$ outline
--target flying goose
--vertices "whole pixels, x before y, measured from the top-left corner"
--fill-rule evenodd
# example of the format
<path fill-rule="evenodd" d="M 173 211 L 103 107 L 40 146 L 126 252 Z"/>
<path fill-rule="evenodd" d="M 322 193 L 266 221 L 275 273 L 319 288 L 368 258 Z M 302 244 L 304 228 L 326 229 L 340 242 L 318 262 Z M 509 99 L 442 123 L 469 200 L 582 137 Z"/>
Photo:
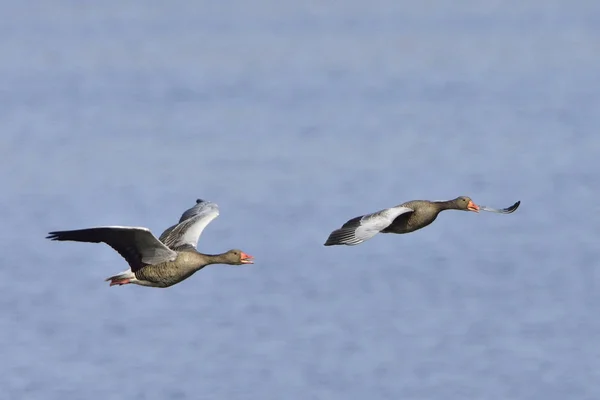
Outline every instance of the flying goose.
<path fill-rule="evenodd" d="M 409 233 L 425 227 L 432 223 L 441 211 L 448 210 L 459 210 L 476 212 L 485 211 L 503 214 L 509 214 L 515 211 L 520 205 L 520 201 L 505 209 L 496 209 L 489 207 L 476 205 L 468 196 L 461 196 L 455 199 L 446 201 L 439 201 L 417 200 L 409 201 L 394 207 L 385 209 L 374 213 L 356 217 L 349 220 L 340 228 L 333 231 L 324 244 L 325 246 L 340 245 L 357 245 L 373 237 L 378 233 L 391 233 L 400 234 Z"/>
<path fill-rule="evenodd" d="M 216 203 L 198 199 L 195 206 L 185 211 L 177 224 L 170 227 L 157 239 L 146 227 L 108 226 L 76 230 L 49 232 L 47 239 L 59 241 L 71 241 L 95 243 L 106 243 L 120 254 L 129 263 L 129 269 L 106 279 L 112 285 L 136 284 L 144 286 L 165 288 L 183 281 L 204 267 L 211 264 L 227 264 L 232 265 L 253 264 L 253 257 L 240 250 L 234 249 L 221 254 L 211 255 L 201 253 L 196 250 L 197 241 L 205 227 L 220 214 Z"/>

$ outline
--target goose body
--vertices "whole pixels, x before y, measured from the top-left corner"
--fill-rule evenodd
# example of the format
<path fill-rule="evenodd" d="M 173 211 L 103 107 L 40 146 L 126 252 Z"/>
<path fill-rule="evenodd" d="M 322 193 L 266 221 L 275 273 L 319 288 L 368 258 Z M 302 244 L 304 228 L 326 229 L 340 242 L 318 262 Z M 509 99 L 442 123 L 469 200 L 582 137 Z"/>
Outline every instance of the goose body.
<path fill-rule="evenodd" d="M 198 239 L 206 226 L 219 215 L 218 206 L 214 203 L 198 199 L 196 205 L 183 213 L 178 224 L 171 226 L 158 239 L 145 227 L 109 226 L 75 230 L 50 232 L 47 238 L 52 240 L 97 243 L 106 243 L 121 255 L 129 263 L 129 269 L 106 279 L 113 285 L 135 284 L 153 287 L 169 287 L 186 279 L 207 265 L 214 264 L 240 265 L 253 263 L 253 257 L 237 249 L 230 250 L 221 254 L 212 255 L 200 253 L 196 249 Z"/>
<path fill-rule="evenodd" d="M 413 232 L 429 225 L 436 220 L 440 212 L 447 210 L 457 210 L 478 212 L 485 211 L 506 214 L 514 212 L 520 206 L 520 201 L 505 209 L 497 209 L 485 206 L 477 206 L 468 196 L 461 196 L 452 200 L 442 201 L 415 200 L 406 202 L 397 206 L 350 219 L 340 228 L 332 231 L 324 245 L 326 246 L 339 245 L 357 245 L 373 237 L 378 233 L 388 233 L 403 234 Z"/>

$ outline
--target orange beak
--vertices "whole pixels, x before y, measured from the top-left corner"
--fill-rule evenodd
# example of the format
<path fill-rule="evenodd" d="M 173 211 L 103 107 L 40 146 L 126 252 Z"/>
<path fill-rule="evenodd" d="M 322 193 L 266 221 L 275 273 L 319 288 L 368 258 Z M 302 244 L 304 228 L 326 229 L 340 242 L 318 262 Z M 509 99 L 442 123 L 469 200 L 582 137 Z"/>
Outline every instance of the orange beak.
<path fill-rule="evenodd" d="M 473 201 L 469 201 L 468 206 L 467 204 L 467 209 L 468 211 L 479 212 L 479 206 L 476 205 Z"/>
<path fill-rule="evenodd" d="M 253 258 L 254 260 L 254 257 L 243 252 L 241 254 L 241 262 L 244 264 L 252 264 L 254 263 Z"/>

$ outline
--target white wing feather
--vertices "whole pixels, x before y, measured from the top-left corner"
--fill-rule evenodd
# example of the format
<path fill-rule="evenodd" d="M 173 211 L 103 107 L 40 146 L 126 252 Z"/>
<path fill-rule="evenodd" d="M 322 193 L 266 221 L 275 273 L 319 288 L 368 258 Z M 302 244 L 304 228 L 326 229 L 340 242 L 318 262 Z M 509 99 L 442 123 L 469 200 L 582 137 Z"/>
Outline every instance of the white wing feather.
<path fill-rule="evenodd" d="M 359 217 L 350 220 L 339 229 L 333 231 L 330 235 L 325 244 L 326 246 L 333 245 L 357 245 L 373 237 L 382 230 L 389 226 L 400 215 L 409 212 L 415 211 L 407 207 L 397 206 Z"/>
<path fill-rule="evenodd" d="M 184 212 L 178 224 L 165 230 L 159 239 L 171 249 L 189 245 L 195 248 L 200 236 L 207 225 L 219 215 L 219 208 L 215 203 L 198 199 L 196 205 Z"/>

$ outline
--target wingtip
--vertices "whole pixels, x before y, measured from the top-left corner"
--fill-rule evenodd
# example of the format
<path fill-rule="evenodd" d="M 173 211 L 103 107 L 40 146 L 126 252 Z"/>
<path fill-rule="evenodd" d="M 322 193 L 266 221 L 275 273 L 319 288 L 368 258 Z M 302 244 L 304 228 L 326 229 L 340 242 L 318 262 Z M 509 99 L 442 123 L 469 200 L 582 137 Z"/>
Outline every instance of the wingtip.
<path fill-rule="evenodd" d="M 63 231 L 51 231 L 53 232 L 48 232 L 46 239 L 48 239 L 54 241 L 59 241 L 64 240 L 65 232 Z"/>
<path fill-rule="evenodd" d="M 521 203 L 520 199 L 519 201 L 518 201 L 510 207 L 509 208 L 510 212 L 512 212 L 516 211 L 519 207 Z"/>
<path fill-rule="evenodd" d="M 329 238 L 324 242 L 323 246 L 330 246 L 338 244 L 340 244 L 335 241 L 333 241 L 331 237 L 327 237 Z"/>
<path fill-rule="evenodd" d="M 362 242 L 357 239 L 354 234 L 354 228 L 341 228 L 335 230 L 330 234 L 328 238 L 324 244 L 324 246 L 330 246 L 345 245 L 350 246 L 358 244 Z"/>
<path fill-rule="evenodd" d="M 339 230 L 334 230 L 336 231 L 331 232 L 327 239 L 323 245 L 326 246 L 330 246 L 343 244 L 338 240 L 339 238 Z"/>

